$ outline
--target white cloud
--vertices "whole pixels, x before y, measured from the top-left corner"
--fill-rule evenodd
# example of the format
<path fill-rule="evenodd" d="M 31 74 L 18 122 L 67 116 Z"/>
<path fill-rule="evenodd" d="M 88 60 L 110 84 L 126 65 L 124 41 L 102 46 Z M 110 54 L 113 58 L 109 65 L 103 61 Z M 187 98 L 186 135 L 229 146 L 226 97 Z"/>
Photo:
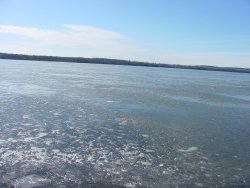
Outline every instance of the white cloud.
<path fill-rule="evenodd" d="M 92 57 L 97 57 L 112 58 L 143 61 L 176 64 L 199 65 L 228 66 L 233 67 L 250 67 L 250 52 L 222 52 L 214 53 L 216 52 L 200 53 L 161 53 L 142 47 L 137 44 L 131 43 L 125 35 L 104 29 L 85 25 L 64 25 L 62 29 L 43 29 L 31 27 L 24 27 L 9 25 L 0 25 L 0 38 L 4 32 L 4 36 L 11 40 L 0 41 L 0 52 L 17 53 L 43 55 L 73 56 Z M 20 38 L 23 40 L 15 40 Z"/>
<path fill-rule="evenodd" d="M 109 45 L 114 45 L 125 37 L 121 34 L 103 29 L 98 28 L 90 26 L 82 25 L 64 25 L 64 30 L 57 30 L 41 29 L 30 27 L 24 27 L 5 25 L 0 25 L 0 33 L 5 33 L 17 35 L 29 38 L 43 43 L 60 45 L 67 46 L 82 45 L 86 45 L 92 47 L 101 47 Z"/>
<path fill-rule="evenodd" d="M 122 34 L 104 29 L 99 28 L 91 26 L 83 25 L 69 25 L 64 25 L 63 30 L 42 29 L 30 27 L 24 27 L 5 25 L 0 25 L 0 33 L 8 34 L 8 37 L 12 37 L 10 35 L 20 36 L 26 39 L 26 41 L 21 43 L 16 42 L 15 44 L 1 44 L 2 48 L 0 50 L 5 48 L 5 52 L 7 47 L 13 53 L 23 52 L 27 53 L 27 49 L 31 49 L 29 53 L 38 54 L 40 52 L 49 51 L 49 55 L 52 51 L 56 55 L 58 55 L 96 57 L 118 58 L 127 59 L 141 59 L 145 55 L 147 50 L 134 44 L 131 44 L 127 38 Z M 52 48 L 54 50 L 47 50 Z M 31 50 L 34 48 L 36 48 L 35 50 Z M 18 50 L 18 45 L 20 47 Z"/>

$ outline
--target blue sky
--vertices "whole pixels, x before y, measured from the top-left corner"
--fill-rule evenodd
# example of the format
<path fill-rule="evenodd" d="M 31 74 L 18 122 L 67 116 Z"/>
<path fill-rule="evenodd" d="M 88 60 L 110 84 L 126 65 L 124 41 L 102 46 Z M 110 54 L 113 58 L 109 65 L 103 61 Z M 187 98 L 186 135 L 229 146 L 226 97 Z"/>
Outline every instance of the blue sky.
<path fill-rule="evenodd" d="M 207 65 L 239 67 L 250 67 L 250 0 L 129 0 L 36 0 L 0 0 L 0 51 L 12 53 L 41 54 L 68 56 L 97 57 L 103 57 L 145 61 L 154 62 L 176 64 Z"/>

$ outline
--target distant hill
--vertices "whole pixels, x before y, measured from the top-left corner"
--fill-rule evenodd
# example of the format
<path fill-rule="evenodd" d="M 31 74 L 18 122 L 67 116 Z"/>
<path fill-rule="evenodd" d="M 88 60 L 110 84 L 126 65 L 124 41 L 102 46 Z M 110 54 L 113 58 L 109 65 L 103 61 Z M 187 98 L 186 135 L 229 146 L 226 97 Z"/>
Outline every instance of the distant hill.
<path fill-rule="evenodd" d="M 248 68 L 241 68 L 225 67 L 205 66 L 178 65 L 174 64 L 152 63 L 147 62 L 131 61 L 114 59 L 100 58 L 93 58 L 73 57 L 65 57 L 55 56 L 35 55 L 14 54 L 2 53 L 0 53 L 0 59 L 24 60 L 41 61 L 46 61 L 67 62 L 82 63 L 103 64 L 121 65 L 138 66 L 158 67 L 169 68 L 190 69 L 200 70 L 219 71 L 233 72 L 250 73 L 250 69 Z"/>

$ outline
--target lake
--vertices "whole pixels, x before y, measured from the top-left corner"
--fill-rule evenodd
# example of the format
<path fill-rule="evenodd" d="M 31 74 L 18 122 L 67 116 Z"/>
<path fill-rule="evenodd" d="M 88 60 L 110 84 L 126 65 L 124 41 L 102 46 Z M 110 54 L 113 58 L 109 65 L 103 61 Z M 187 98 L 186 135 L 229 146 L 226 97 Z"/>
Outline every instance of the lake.
<path fill-rule="evenodd" d="M 147 187 L 151 188 L 180 187 L 194 187 L 250 185 L 250 74 L 161 68 L 106 65 L 51 62 L 0 60 L 0 186 L 31 187 L 42 186 L 75 187 L 80 185 L 87 187 Z"/>

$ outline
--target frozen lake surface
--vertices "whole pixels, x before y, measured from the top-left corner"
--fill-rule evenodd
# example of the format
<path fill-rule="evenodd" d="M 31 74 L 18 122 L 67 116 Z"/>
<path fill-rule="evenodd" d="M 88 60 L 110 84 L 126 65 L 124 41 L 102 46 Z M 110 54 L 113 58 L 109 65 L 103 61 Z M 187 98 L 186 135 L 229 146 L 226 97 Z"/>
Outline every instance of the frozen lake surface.
<path fill-rule="evenodd" d="M 113 186 L 161 188 L 170 187 L 194 187 L 250 185 L 250 74 L 174 69 L 86 64 L 0 60 L 0 187 L 8 187 L 12 185 L 16 187 L 75 187 L 79 185 L 89 187 L 108 187 Z"/>

